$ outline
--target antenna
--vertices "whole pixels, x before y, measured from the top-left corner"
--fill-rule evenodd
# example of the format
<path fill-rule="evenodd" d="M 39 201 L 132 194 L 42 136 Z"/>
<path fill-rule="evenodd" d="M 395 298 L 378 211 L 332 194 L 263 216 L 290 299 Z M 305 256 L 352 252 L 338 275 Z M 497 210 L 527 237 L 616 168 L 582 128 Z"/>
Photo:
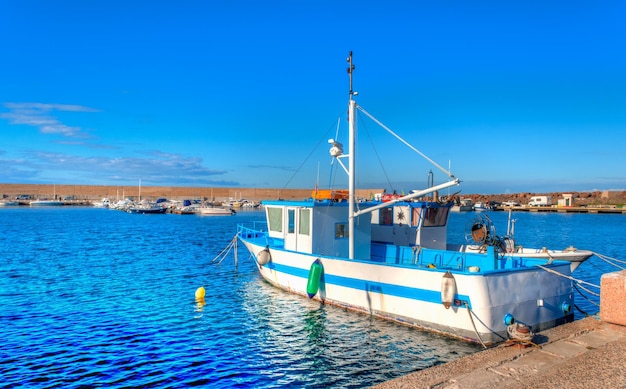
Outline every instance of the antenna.
<path fill-rule="evenodd" d="M 348 56 L 347 61 L 349 64 L 349 68 L 348 66 L 347 71 L 349 75 L 349 95 L 351 100 L 355 94 L 357 93 L 353 92 L 353 85 L 352 74 L 355 68 L 355 67 L 352 62 L 352 51 L 350 51 Z"/>

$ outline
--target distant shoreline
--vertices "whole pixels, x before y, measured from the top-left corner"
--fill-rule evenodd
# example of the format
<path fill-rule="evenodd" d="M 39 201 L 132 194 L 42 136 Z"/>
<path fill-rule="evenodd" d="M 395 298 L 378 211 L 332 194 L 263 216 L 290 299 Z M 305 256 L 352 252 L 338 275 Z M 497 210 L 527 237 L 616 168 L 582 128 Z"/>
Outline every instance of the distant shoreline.
<path fill-rule="evenodd" d="M 62 199 L 69 197 L 78 200 L 98 200 L 105 197 L 113 199 L 130 197 L 137 198 L 157 199 L 161 197 L 172 199 L 199 198 L 212 201 L 247 199 L 251 201 L 259 201 L 265 199 L 303 199 L 311 197 L 313 188 L 299 189 L 258 188 L 218 187 L 187 187 L 165 186 L 142 186 L 140 191 L 139 186 L 88 185 L 18 184 L 0 184 L 0 192 L 3 198 L 14 198 L 19 195 L 29 195 L 34 198 L 57 198 Z M 576 205 L 626 205 L 626 191 L 594 191 L 596 192 L 560 192 L 538 193 L 533 192 L 506 194 L 464 194 L 460 193 L 455 197 L 464 198 L 471 198 L 474 202 L 481 201 L 516 201 L 522 204 L 527 203 L 530 197 L 537 195 L 550 195 L 555 203 L 565 193 L 574 193 Z M 372 194 L 383 192 L 382 187 L 372 189 L 361 189 L 356 192 L 359 198 L 369 198 Z"/>

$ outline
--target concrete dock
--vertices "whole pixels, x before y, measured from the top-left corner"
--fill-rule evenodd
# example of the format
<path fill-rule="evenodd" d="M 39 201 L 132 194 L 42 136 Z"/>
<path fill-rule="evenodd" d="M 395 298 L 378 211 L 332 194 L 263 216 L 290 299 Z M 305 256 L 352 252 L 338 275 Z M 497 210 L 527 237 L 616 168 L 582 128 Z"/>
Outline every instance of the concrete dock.
<path fill-rule="evenodd" d="M 374 387 L 378 389 L 423 388 L 482 388 L 626 388 L 626 327 L 606 323 L 593 316 L 548 330 L 537 335 L 535 340 L 536 346 L 521 347 L 517 345 L 502 345 L 441 365 L 436 366 L 395 379 Z"/>
<path fill-rule="evenodd" d="M 376 389 L 420 388 L 456 389 L 467 388 L 496 389 L 513 388 L 626 388 L 626 310 L 623 302 L 626 297 L 626 270 L 620 272 L 604 274 L 602 278 L 600 316 L 589 317 L 576 321 L 536 334 L 532 344 L 505 343 L 460 359 L 413 373 L 375 386 Z"/>

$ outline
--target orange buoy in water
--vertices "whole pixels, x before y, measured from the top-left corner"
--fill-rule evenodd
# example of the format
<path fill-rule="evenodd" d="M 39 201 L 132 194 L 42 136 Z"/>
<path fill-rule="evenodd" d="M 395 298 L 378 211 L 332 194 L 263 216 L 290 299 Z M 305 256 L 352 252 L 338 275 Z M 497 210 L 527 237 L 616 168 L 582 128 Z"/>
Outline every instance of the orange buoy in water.
<path fill-rule="evenodd" d="M 205 291 L 204 287 L 200 287 L 196 290 L 195 295 L 196 300 L 200 300 L 204 299 L 205 295 Z"/>

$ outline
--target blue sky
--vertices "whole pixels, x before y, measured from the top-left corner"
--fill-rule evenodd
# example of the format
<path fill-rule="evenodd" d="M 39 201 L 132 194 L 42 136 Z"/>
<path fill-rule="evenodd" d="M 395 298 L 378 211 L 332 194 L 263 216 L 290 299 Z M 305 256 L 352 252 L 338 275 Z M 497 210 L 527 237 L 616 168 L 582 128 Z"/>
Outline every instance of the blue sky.
<path fill-rule="evenodd" d="M 410 143 L 462 179 L 462 193 L 506 193 L 626 189 L 624 142 L 626 126 L 626 7 L 623 2 L 381 1 L 55 1 L 3 0 L 0 9 L 0 183 L 39 183 L 113 185 L 149 185 L 218 187 L 293 188 L 343 186 L 345 177 L 329 159 L 327 139 L 335 137 L 338 118 L 346 116 L 348 81 L 345 58 L 354 51 L 356 102 Z M 436 184 L 445 180 L 445 176 L 370 122 L 359 119 L 359 186 L 402 191 L 424 187 L 432 168 Z M 340 125 L 338 139 L 345 141 L 345 125 Z"/>

